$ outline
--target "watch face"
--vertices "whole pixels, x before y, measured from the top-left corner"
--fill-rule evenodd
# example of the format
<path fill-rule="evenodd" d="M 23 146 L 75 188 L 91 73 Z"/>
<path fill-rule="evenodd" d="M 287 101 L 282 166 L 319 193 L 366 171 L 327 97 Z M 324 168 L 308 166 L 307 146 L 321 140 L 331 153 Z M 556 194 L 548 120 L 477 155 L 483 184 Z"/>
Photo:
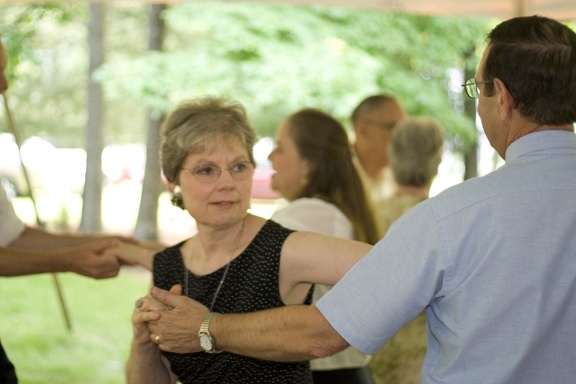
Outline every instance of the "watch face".
<path fill-rule="evenodd" d="M 213 348 L 212 341 L 210 337 L 207 335 L 203 334 L 199 336 L 200 346 L 206 351 L 211 351 Z"/>

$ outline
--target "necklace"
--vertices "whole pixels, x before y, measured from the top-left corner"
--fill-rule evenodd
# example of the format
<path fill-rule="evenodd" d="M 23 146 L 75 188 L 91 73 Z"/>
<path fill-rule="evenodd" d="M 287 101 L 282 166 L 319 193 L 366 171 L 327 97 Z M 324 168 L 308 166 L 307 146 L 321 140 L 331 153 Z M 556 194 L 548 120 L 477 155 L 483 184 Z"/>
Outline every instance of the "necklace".
<path fill-rule="evenodd" d="M 229 259 L 222 276 L 218 284 L 213 296 L 209 309 L 211 313 L 215 303 L 215 302 L 228 273 L 229 268 L 232 261 L 232 256 L 234 255 L 234 251 L 237 249 L 239 242 L 242 237 L 243 231 L 244 229 L 245 219 L 243 219 L 240 230 L 234 244 L 233 250 L 229 256 Z M 188 297 L 189 277 L 189 273 L 188 269 L 184 266 L 185 282 L 185 296 Z"/>

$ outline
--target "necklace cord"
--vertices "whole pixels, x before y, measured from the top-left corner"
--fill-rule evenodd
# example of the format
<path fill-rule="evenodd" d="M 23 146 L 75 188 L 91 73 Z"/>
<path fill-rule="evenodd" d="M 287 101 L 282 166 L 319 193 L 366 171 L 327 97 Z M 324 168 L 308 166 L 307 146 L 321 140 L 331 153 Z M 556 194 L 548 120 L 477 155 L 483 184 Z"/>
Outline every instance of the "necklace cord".
<path fill-rule="evenodd" d="M 219 293 L 228 273 L 230 265 L 233 260 L 232 259 L 234 252 L 237 248 L 241 238 L 243 234 L 244 229 L 245 219 L 243 219 L 241 227 L 238 236 L 236 239 L 234 247 L 232 253 L 230 254 L 228 263 L 227 263 L 221 279 L 220 280 L 213 296 L 209 309 L 211 313 Z M 185 296 L 188 297 L 189 291 L 188 293 L 189 283 L 189 272 L 184 263 L 185 285 Z"/>

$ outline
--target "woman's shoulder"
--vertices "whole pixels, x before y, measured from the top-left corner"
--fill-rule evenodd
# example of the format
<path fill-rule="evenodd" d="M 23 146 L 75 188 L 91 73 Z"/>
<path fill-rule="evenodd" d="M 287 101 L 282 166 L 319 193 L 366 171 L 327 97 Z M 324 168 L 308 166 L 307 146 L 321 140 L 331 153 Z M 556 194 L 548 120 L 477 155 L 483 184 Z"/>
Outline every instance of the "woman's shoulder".
<path fill-rule="evenodd" d="M 286 207 L 292 206 L 295 207 L 316 207 L 326 209 L 330 209 L 339 210 L 335 205 L 329 202 L 318 197 L 303 197 L 292 201 Z"/>
<path fill-rule="evenodd" d="M 252 216 L 258 220 L 252 222 L 252 239 L 251 243 L 257 243 L 264 239 L 275 238 L 279 237 L 284 238 L 294 231 L 293 230 L 285 227 L 280 223 L 272 219 L 268 219 L 257 216 Z"/>
<path fill-rule="evenodd" d="M 338 216 L 345 216 L 336 205 L 316 197 L 303 197 L 295 200 L 284 206 L 279 208 L 272 216 L 272 219 L 285 216 L 292 216 L 296 215 L 304 218 L 309 217 L 314 217 L 318 215 L 327 216 L 327 215 Z"/>
<path fill-rule="evenodd" d="M 170 246 L 158 252 L 154 256 L 154 263 L 156 261 L 165 263 L 173 261 L 181 258 L 181 248 L 184 242 L 180 242 L 180 243 Z"/>
<path fill-rule="evenodd" d="M 297 230 L 313 231 L 338 236 L 347 237 L 351 236 L 351 223 L 341 210 L 335 205 L 318 198 L 301 198 L 293 201 L 273 214 L 272 219 L 289 228 Z"/>

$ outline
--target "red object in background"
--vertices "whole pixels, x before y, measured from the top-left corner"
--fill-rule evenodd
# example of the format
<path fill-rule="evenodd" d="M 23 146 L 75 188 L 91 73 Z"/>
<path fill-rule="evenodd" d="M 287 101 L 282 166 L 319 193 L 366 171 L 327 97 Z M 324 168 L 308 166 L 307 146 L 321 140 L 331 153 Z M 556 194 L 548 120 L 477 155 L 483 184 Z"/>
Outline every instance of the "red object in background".
<path fill-rule="evenodd" d="M 251 197 L 255 199 L 276 199 L 280 198 L 280 194 L 277 192 L 271 189 L 271 177 L 275 172 L 272 168 L 259 166 L 255 168 L 253 178 L 252 193 Z"/>

